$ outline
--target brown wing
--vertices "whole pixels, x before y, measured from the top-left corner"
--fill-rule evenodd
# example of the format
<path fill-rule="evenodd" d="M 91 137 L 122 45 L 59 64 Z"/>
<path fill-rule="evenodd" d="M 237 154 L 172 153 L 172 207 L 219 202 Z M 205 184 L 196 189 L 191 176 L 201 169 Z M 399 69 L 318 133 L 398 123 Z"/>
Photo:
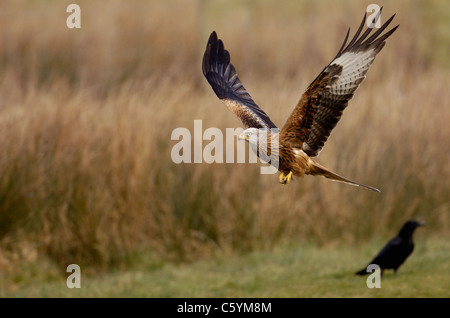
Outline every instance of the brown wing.
<path fill-rule="evenodd" d="M 209 38 L 203 58 L 202 69 L 204 75 L 220 100 L 237 116 L 238 116 L 246 128 L 252 127 L 259 128 L 276 128 L 276 126 L 270 119 L 266 113 L 255 103 L 250 95 L 246 90 L 238 77 L 234 67 L 230 62 L 230 56 L 228 51 L 224 49 L 223 42 L 217 38 L 217 34 L 213 30 Z"/>
<path fill-rule="evenodd" d="M 377 53 L 383 48 L 386 39 L 397 29 L 398 25 L 382 36 L 380 35 L 393 19 L 395 14 L 378 30 L 366 40 L 373 28 L 369 28 L 359 37 L 366 21 L 365 14 L 362 22 L 353 39 L 345 46 L 349 35 L 348 31 L 342 46 L 335 58 L 317 77 L 307 89 L 303 95 L 282 129 L 280 137 L 289 142 L 292 147 L 301 149 L 311 157 L 318 155 L 332 130 L 336 125 L 348 103 L 364 78 Z M 378 19 L 381 14 L 380 10 L 374 22 Z"/>

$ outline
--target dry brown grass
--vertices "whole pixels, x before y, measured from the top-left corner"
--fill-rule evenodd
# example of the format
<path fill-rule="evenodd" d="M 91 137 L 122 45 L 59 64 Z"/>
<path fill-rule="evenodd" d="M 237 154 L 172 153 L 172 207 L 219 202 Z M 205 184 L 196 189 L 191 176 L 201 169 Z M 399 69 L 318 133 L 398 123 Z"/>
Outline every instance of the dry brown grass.
<path fill-rule="evenodd" d="M 171 148 L 176 142 L 169 139 L 175 127 L 193 128 L 194 119 L 203 119 L 203 127 L 239 127 L 240 123 L 221 105 L 201 75 L 200 62 L 207 36 L 214 28 L 224 41 L 246 87 L 277 124 L 282 125 L 305 88 L 336 52 L 349 25 L 354 32 L 366 7 L 352 2 L 249 2 L 164 1 L 102 2 L 79 1 L 82 11 L 82 30 L 70 30 L 65 27 L 67 2 L 37 1 L 3 1 L 0 5 L 0 138 L 0 268 L 10 268 L 23 259 L 37 259 L 41 254 L 61 264 L 73 263 L 99 265 L 122 264 L 134 253 L 148 248 L 168 259 L 187 260 L 210 255 L 217 249 L 239 251 L 268 247 L 280 241 L 310 241 L 321 244 L 349 244 L 378 235 L 391 235 L 407 218 L 419 218 L 429 223 L 428 234 L 448 235 L 450 208 L 450 169 L 449 88 L 448 57 L 442 56 L 442 47 L 449 47 L 448 32 L 440 6 L 448 6 L 447 2 L 399 2 L 385 6 L 385 18 L 396 11 L 400 28 L 388 41 L 318 159 L 320 163 L 351 179 L 381 188 L 380 194 L 314 177 L 296 180 L 286 187 L 279 185 L 277 175 L 260 175 L 258 164 L 174 164 L 170 157 Z"/>

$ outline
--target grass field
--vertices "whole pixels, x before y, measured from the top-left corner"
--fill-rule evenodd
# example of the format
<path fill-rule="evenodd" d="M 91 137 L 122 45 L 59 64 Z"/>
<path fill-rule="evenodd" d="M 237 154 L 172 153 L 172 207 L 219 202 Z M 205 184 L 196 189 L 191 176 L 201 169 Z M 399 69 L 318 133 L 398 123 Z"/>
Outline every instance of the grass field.
<path fill-rule="evenodd" d="M 37 272 L 36 268 L 25 266 L 21 270 L 31 273 L 29 277 L 14 277 L 14 283 L 10 282 L 8 290 L 1 291 L 0 296 L 17 297 L 222 297 L 334 297 L 424 297 L 445 298 L 450 297 L 448 267 L 450 260 L 450 247 L 447 240 L 432 239 L 416 243 L 416 249 L 395 275 L 391 270 L 382 275 L 380 288 L 367 288 L 366 277 L 357 276 L 353 273 L 364 267 L 385 242 L 378 242 L 358 247 L 332 247 L 322 248 L 312 245 L 280 245 L 269 251 L 259 251 L 240 256 L 232 255 L 219 255 L 213 259 L 180 264 L 173 264 L 157 261 L 149 254 L 142 255 L 137 268 L 132 266 L 127 271 L 117 270 L 108 273 L 84 275 L 81 268 L 81 289 L 70 289 L 66 287 L 66 279 L 69 274 L 58 272 L 55 267 L 47 267 L 46 274 Z"/>
<path fill-rule="evenodd" d="M 367 7 L 352 1 L 214 1 L 190 0 L 111 2 L 78 1 L 82 11 L 81 29 L 66 28 L 68 1 L 1 1 L 0 7 L 0 280 L 2 296 L 121 296 L 177 296 L 237 295 L 274 296 L 448 296 L 442 286 L 449 281 L 448 243 L 450 236 L 450 130 L 448 124 L 450 117 L 449 1 L 436 0 L 424 2 L 403 0 L 384 6 L 382 21 L 397 12 L 393 25 L 401 24 L 379 54 L 317 160 L 325 166 L 350 179 L 379 188 L 380 194 L 315 177 L 296 179 L 287 187 L 279 185 L 277 175 L 260 175 L 259 164 L 175 164 L 171 159 L 171 133 L 177 127 L 193 128 L 194 120 L 202 120 L 203 128 L 241 128 L 240 122 L 219 102 L 201 73 L 201 57 L 211 30 L 218 31 L 247 90 L 278 126 L 283 124 L 306 87 L 337 53 L 349 26 L 354 33 Z M 423 254 L 418 253 L 405 266 L 404 275 L 386 278 L 386 287 L 378 291 L 367 290 L 361 279 L 348 275 L 358 268 L 410 218 L 428 222 L 419 236 Z M 81 291 L 67 290 L 63 283 L 67 264 L 80 264 L 86 279 Z M 148 288 L 151 280 L 159 281 L 159 288 Z M 202 288 L 194 287 L 206 272 Z M 185 279 L 186 285 L 177 288 L 179 279 Z M 115 281 L 121 288 L 110 286 Z"/>

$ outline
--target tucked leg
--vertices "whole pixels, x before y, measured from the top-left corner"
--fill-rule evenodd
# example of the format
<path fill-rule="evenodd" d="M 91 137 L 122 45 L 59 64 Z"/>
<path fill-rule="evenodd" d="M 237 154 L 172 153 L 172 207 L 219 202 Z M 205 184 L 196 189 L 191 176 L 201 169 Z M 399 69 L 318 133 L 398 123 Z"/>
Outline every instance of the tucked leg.
<path fill-rule="evenodd" d="M 291 170 L 287 176 L 286 175 L 286 179 L 285 183 L 286 185 L 289 184 L 290 180 L 291 182 L 292 176 L 292 172 Z"/>
<path fill-rule="evenodd" d="M 286 175 L 283 173 L 280 174 L 279 179 L 280 183 L 283 184 L 289 184 L 289 183 L 292 178 L 292 171 L 291 171 Z"/>

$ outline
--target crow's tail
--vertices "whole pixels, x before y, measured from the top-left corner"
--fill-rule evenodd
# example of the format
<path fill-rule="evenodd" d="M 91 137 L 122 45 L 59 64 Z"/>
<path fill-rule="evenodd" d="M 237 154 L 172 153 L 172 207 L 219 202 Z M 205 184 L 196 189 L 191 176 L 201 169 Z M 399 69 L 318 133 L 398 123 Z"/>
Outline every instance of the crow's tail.
<path fill-rule="evenodd" d="M 367 270 L 366 269 L 366 268 L 363 269 L 355 273 L 355 275 L 358 275 L 363 276 L 368 274 Z"/>

